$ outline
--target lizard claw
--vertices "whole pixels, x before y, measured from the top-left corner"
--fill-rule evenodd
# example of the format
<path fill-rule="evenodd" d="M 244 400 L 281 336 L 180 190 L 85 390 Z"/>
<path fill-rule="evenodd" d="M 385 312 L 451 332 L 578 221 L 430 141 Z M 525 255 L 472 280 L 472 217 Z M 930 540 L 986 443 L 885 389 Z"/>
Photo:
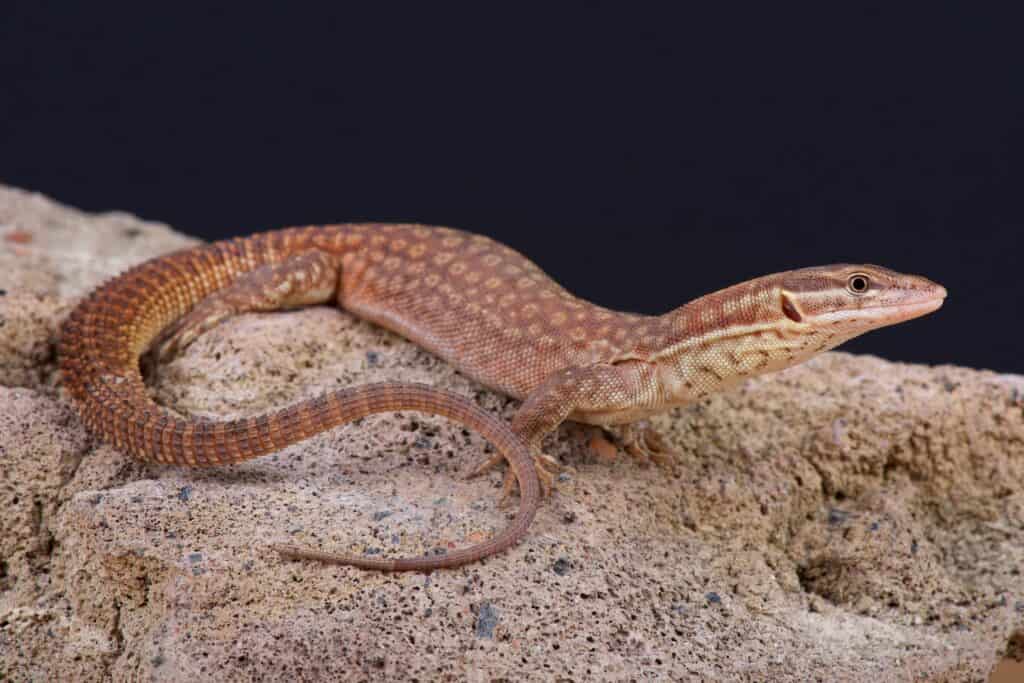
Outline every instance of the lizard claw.
<path fill-rule="evenodd" d="M 465 479 L 471 479 L 490 471 L 499 465 L 505 460 L 504 456 L 500 452 L 496 452 L 491 456 L 478 464 L 466 475 Z"/>
<path fill-rule="evenodd" d="M 555 484 L 559 474 L 567 469 L 553 458 L 543 453 L 533 455 L 534 465 L 541 487 L 542 497 L 546 498 L 550 497 L 555 489 Z M 513 493 L 518 490 L 518 482 L 510 467 L 506 472 L 503 483 L 503 492 L 500 505 L 504 505 Z"/>
<path fill-rule="evenodd" d="M 534 465 L 541 487 L 543 497 L 548 497 L 553 493 L 557 477 L 560 472 L 565 471 L 566 467 L 550 456 L 543 453 L 538 453 L 533 456 Z M 499 506 L 505 506 L 518 489 L 518 483 L 514 471 L 510 468 L 506 470 L 503 480 L 502 491 Z M 497 453 L 478 465 L 468 474 L 466 478 L 472 478 L 489 471 L 503 462 L 504 458 L 501 453 Z"/>

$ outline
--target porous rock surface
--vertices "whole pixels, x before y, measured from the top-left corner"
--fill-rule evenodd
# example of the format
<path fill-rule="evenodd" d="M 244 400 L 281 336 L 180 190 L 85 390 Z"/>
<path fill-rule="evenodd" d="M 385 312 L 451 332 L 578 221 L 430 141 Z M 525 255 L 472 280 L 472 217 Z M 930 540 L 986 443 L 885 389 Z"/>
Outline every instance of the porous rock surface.
<path fill-rule="evenodd" d="M 474 543 L 501 528 L 511 511 L 497 506 L 500 474 L 468 482 L 462 477 L 487 446 L 481 439 L 440 418 L 409 413 L 374 416 L 243 465 L 204 471 L 139 464 L 88 436 L 61 395 L 53 351 L 60 322 L 78 296 L 132 262 L 193 242 L 163 226 L 119 214 L 88 215 L 0 185 L 0 595 L 0 680 L 743 680 L 984 680 L 1003 654 L 1024 657 L 1024 378 L 953 367 L 932 368 L 836 353 L 654 420 L 680 454 L 674 473 L 640 466 L 611 449 L 598 432 L 567 424 L 548 441 L 546 450 L 570 468 L 521 545 L 495 558 L 457 570 L 392 575 L 280 560 L 265 547 L 280 540 L 357 552 L 410 555 Z M 510 417 L 516 404 L 480 387 L 412 344 L 330 307 L 237 317 L 203 336 L 183 356 L 158 370 L 152 384 L 156 400 L 182 413 L 227 417 L 258 413 L 341 386 L 382 379 L 422 381 L 473 397 L 485 409 Z"/>

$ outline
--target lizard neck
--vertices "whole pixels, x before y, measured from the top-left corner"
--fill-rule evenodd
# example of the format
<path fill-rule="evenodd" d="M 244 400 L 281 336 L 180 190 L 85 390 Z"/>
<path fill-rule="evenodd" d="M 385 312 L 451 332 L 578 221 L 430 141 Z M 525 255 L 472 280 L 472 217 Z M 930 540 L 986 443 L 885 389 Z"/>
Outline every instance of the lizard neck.
<path fill-rule="evenodd" d="M 781 287 L 770 278 L 759 278 L 701 297 L 663 316 L 670 332 L 668 344 L 652 357 L 668 403 L 672 405 L 681 405 L 733 387 L 748 378 L 794 365 L 843 340 L 819 340 L 812 325 L 790 319 L 780 309 Z"/>

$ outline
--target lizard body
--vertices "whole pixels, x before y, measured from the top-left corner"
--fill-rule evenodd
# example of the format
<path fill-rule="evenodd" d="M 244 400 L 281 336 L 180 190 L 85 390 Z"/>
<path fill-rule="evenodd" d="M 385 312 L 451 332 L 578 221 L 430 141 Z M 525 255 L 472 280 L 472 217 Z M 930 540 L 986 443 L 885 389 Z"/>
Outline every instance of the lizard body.
<path fill-rule="evenodd" d="M 542 438 L 567 419 L 604 426 L 628 423 L 728 388 L 749 377 L 791 366 L 864 332 L 930 312 L 941 306 L 946 290 L 928 280 L 873 266 L 839 265 L 791 271 L 755 279 L 700 298 L 660 317 L 611 311 L 574 297 L 518 252 L 488 238 L 451 229 L 412 225 L 345 224 L 321 227 L 290 228 L 201 246 L 151 260 L 106 283 L 78 306 L 64 326 L 60 350 L 64 383 L 87 427 L 139 459 L 201 467 L 236 462 L 279 449 L 341 423 L 377 411 L 406 409 L 440 413 L 481 432 L 499 451 L 476 470 L 483 471 L 507 458 L 511 465 L 505 491 L 518 480 L 522 496 L 516 521 L 489 542 L 444 556 L 388 560 L 333 555 L 288 547 L 278 548 L 285 555 L 384 569 L 425 569 L 462 564 L 502 550 L 521 539 L 538 505 L 538 474 L 548 489 L 556 463 L 539 452 Z M 255 418 L 215 421 L 176 417 L 155 404 L 144 391 L 138 357 L 155 343 L 161 357 L 174 355 L 202 333 L 232 315 L 330 302 L 398 333 L 439 356 L 484 385 L 524 401 L 510 428 L 462 398 L 420 386 L 389 384 L 350 388 Z M 630 432 L 627 449 L 640 457 L 664 458 L 664 449 L 656 435 Z"/>

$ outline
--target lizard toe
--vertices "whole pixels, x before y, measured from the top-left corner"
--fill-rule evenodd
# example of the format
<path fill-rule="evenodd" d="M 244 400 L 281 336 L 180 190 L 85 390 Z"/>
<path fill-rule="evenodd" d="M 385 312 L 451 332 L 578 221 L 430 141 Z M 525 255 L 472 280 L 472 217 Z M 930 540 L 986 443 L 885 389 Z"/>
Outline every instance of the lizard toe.
<path fill-rule="evenodd" d="M 556 489 L 556 484 L 559 474 L 567 469 L 555 459 L 543 453 L 538 453 L 533 456 L 534 465 L 541 488 L 542 497 L 547 498 L 551 496 Z M 510 467 L 505 473 L 502 486 L 502 492 L 499 505 L 503 506 L 507 505 L 511 498 L 518 490 L 518 483 L 514 473 Z"/>
<path fill-rule="evenodd" d="M 628 454 L 642 465 L 649 465 L 653 463 L 662 467 L 671 467 L 680 455 L 678 451 L 669 446 L 664 437 L 647 424 L 627 424 L 620 433 L 608 432 L 616 443 Z"/>
<path fill-rule="evenodd" d="M 465 476 L 466 479 L 471 479 L 481 475 L 490 471 L 505 461 L 504 455 L 500 453 L 496 453 L 481 461 L 468 472 Z"/>

